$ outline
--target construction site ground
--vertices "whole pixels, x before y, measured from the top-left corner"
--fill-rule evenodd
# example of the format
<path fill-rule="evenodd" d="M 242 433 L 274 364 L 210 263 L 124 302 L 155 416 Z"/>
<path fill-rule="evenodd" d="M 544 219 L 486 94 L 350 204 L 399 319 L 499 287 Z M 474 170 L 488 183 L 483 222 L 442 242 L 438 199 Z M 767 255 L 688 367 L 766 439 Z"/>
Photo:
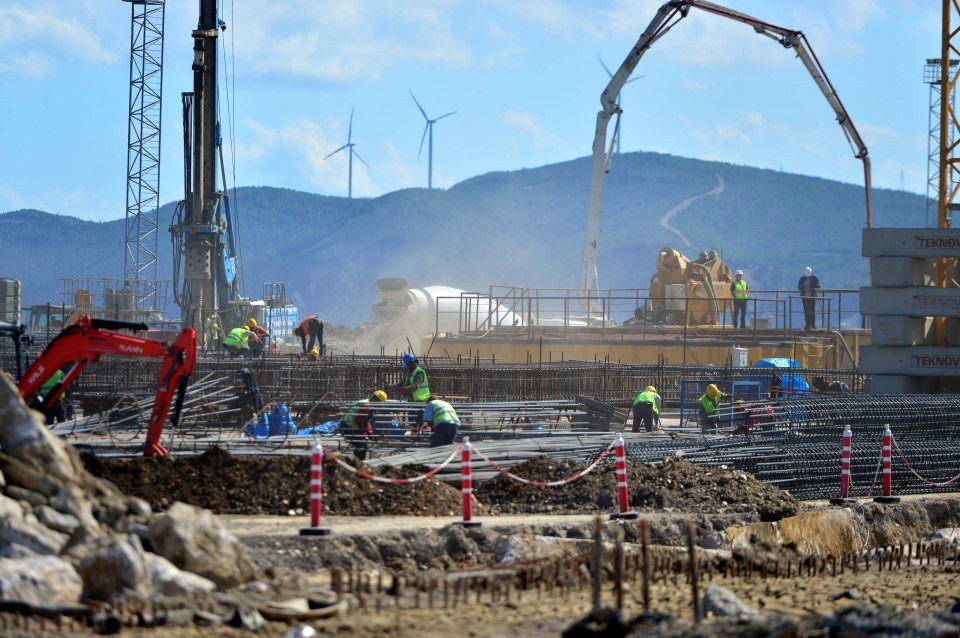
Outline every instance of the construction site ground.
<path fill-rule="evenodd" d="M 592 610 L 589 578 L 580 578 L 575 586 L 514 590 L 509 600 L 488 592 L 454 607 L 426 599 L 394 605 L 387 589 L 392 574 L 450 577 L 472 570 L 488 570 L 496 565 L 493 539 L 551 537 L 581 544 L 588 542 L 595 519 L 601 516 L 605 526 L 622 525 L 628 545 L 637 546 L 639 521 L 608 522 L 616 508 L 614 464 L 606 462 L 581 479 L 560 487 L 540 488 L 497 477 L 474 486 L 476 528 L 463 527 L 460 488 L 431 479 L 407 486 L 366 481 L 329 460 L 324 465 L 324 536 L 303 536 L 299 531 L 310 528 L 308 490 L 309 458 L 304 456 L 242 456 L 214 450 L 195 457 L 111 460 L 86 456 L 87 469 L 161 509 L 178 500 L 211 509 L 244 544 L 253 560 L 264 570 L 266 586 L 218 593 L 208 604 L 220 610 L 231 604 L 256 604 L 331 592 L 331 570 L 345 569 L 378 584 L 371 594 L 345 596 L 349 610 L 333 618 L 268 623 L 257 635 L 282 636 L 293 627 L 309 624 L 321 635 L 393 636 L 560 636 Z M 702 575 L 700 597 L 711 582 L 724 586 L 763 615 L 760 620 L 708 618 L 694 630 L 692 592 L 683 575 L 652 577 L 649 611 L 670 616 L 670 620 L 642 620 L 643 602 L 640 580 L 635 575 L 624 582 L 622 618 L 629 626 L 604 635 L 719 636 L 780 634 L 783 623 L 811 631 L 817 615 L 847 610 L 880 622 L 886 613 L 901 627 L 913 612 L 942 612 L 951 608 L 960 589 L 960 569 L 916 564 L 889 571 L 873 569 L 798 576 L 799 561 L 791 577 Z M 737 524 L 783 519 L 797 513 L 829 509 L 827 503 L 799 503 L 788 494 L 731 468 L 699 468 L 680 459 L 666 459 L 662 465 L 629 465 L 631 505 L 649 525 L 651 546 L 684 547 L 683 528 L 689 522 L 701 540 Z M 957 501 L 950 494 L 905 498 L 901 504 L 863 507 L 865 523 L 877 544 L 915 543 L 945 521 L 960 524 Z M 513 472 L 530 480 L 555 481 L 583 470 L 583 463 L 537 457 L 514 467 Z M 127 635 L 174 636 L 250 635 L 249 629 L 195 626 L 124 630 Z M 786 561 L 798 560 L 797 546 L 755 539 L 749 552 Z M 376 469 L 384 476 L 416 476 L 429 468 Z M 616 602 L 609 573 L 602 588 L 602 605 L 610 608 Z"/>

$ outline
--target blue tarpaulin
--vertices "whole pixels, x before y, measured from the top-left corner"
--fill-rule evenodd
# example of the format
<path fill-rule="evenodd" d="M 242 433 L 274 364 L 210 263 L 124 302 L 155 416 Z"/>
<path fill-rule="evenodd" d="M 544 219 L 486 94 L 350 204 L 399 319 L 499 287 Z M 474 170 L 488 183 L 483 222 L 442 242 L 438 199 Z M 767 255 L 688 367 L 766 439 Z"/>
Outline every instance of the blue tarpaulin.
<path fill-rule="evenodd" d="M 800 366 L 796 360 L 788 358 L 767 358 L 756 361 L 754 368 L 775 368 L 775 374 L 781 378 L 781 384 L 785 396 L 792 396 L 810 393 L 810 387 L 800 374 Z M 759 381 L 762 385 L 762 392 L 766 394 L 773 376 L 763 375 L 763 377 L 752 378 L 748 377 L 744 380 Z"/>

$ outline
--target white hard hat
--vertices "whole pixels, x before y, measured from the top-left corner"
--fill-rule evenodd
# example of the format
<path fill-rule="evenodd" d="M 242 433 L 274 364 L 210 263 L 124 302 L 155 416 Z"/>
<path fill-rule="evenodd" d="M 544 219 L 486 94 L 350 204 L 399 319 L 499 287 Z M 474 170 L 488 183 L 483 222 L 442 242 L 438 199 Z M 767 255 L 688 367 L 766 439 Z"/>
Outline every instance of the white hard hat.
<path fill-rule="evenodd" d="M 804 273 L 808 276 L 812 274 L 812 268 L 808 266 L 808 267 L 805 268 Z"/>
<path fill-rule="evenodd" d="M 735 275 L 743 275 L 743 271 L 741 270 L 737 270 L 735 273 Z"/>

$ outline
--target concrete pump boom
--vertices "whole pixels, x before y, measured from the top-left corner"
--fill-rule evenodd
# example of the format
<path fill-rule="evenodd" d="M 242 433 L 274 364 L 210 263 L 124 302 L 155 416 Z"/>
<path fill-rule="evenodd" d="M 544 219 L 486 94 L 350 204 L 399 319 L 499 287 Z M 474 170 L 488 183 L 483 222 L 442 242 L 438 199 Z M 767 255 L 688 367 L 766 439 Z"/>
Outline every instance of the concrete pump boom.
<path fill-rule="evenodd" d="M 592 313 L 590 295 L 598 288 L 597 259 L 604 178 L 609 171 L 615 139 L 611 140 L 607 150 L 607 129 L 610 119 L 622 113 L 615 99 L 643 56 L 652 45 L 688 14 L 692 7 L 750 25 L 756 33 L 770 37 L 786 48 L 795 49 L 798 56 L 829 103 L 856 157 L 863 161 L 865 181 L 866 226 L 871 228 L 872 212 L 870 162 L 867 149 L 827 75 L 802 32 L 779 27 L 704 0 L 673 0 L 662 5 L 626 58 L 603 91 L 600 98 L 602 108 L 597 115 L 595 135 L 592 148 L 591 176 L 588 197 L 586 226 L 580 287 L 581 301 L 589 317 Z"/>

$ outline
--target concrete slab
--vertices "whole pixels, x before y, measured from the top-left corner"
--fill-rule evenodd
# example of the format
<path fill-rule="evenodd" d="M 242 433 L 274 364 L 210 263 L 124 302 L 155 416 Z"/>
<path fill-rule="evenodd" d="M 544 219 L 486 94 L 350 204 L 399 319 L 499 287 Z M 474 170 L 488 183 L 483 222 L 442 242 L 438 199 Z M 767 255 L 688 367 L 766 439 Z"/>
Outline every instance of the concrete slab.
<path fill-rule="evenodd" d="M 929 286 L 915 286 L 906 288 L 885 288 L 867 287 L 861 288 L 860 301 L 860 309 L 863 314 L 874 315 L 893 315 L 919 317 L 937 316 L 952 317 L 960 317 L 960 290 L 953 288 L 941 288 Z"/>
<path fill-rule="evenodd" d="M 960 377 L 960 347 L 917 346 L 913 347 L 891 347 L 870 345 L 861 348 L 860 371 L 865 374 L 882 375 L 906 375 L 927 377 L 932 376 Z"/>
<path fill-rule="evenodd" d="M 864 257 L 909 257 L 933 259 L 944 257 L 960 257 L 960 229 L 918 228 L 868 228 L 862 230 L 862 253 Z"/>

